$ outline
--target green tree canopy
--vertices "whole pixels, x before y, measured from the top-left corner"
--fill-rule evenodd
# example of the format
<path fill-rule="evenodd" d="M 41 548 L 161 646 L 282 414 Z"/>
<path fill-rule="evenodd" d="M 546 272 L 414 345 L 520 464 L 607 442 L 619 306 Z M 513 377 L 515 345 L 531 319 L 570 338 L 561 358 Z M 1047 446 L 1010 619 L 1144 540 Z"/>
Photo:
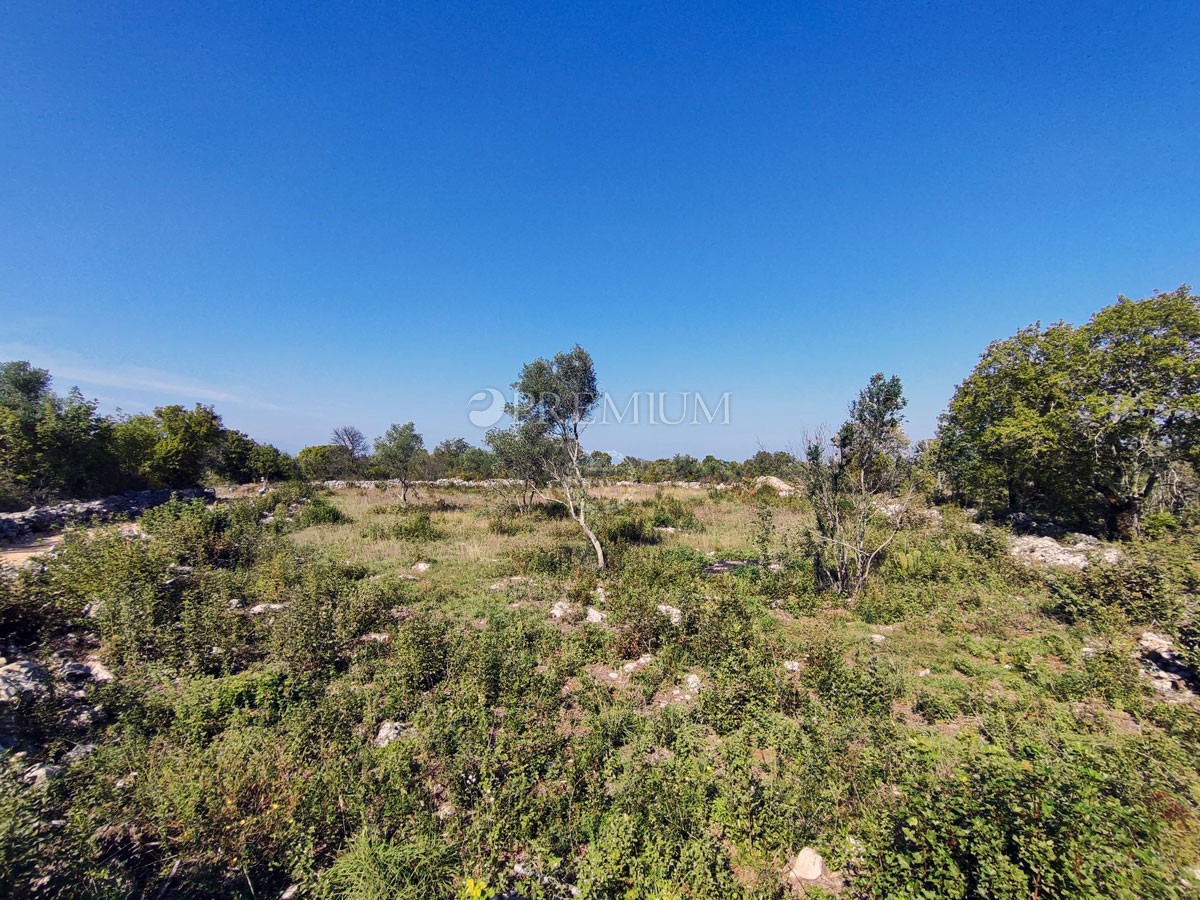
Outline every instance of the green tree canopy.
<path fill-rule="evenodd" d="M 1110 534 L 1132 535 L 1138 531 L 1142 508 L 1158 480 L 1175 461 L 1194 460 L 1200 404 L 1200 300 L 1186 286 L 1137 301 L 1122 297 L 1078 328 L 1060 322 L 1045 328 L 1034 325 L 989 346 L 971 375 L 958 387 L 940 426 L 935 456 L 958 493 L 992 506 L 1051 516 L 1083 526 L 1102 525 Z"/>
<path fill-rule="evenodd" d="M 389 427 L 383 436 L 376 440 L 374 446 L 374 466 L 385 477 L 399 480 L 402 486 L 403 498 L 406 502 L 411 481 L 417 476 L 418 468 L 425 454 L 423 437 L 416 432 L 414 423 L 410 422 L 402 425 L 394 424 Z"/>

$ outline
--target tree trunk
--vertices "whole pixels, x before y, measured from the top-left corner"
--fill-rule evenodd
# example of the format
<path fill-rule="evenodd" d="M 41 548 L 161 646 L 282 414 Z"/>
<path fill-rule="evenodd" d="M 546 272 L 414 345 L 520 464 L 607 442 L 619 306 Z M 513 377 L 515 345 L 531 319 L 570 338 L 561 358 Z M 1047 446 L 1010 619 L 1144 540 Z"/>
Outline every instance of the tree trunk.
<path fill-rule="evenodd" d="M 1122 500 L 1109 499 L 1103 510 L 1106 530 L 1110 538 L 1132 539 L 1137 537 L 1140 529 L 1140 523 L 1141 503 L 1140 498 L 1126 498 Z"/>
<path fill-rule="evenodd" d="M 585 534 L 593 546 L 597 559 L 597 569 L 602 571 L 606 569 L 606 563 L 603 549 L 601 544 L 597 537 L 586 523 L 582 514 L 577 519 Z"/>

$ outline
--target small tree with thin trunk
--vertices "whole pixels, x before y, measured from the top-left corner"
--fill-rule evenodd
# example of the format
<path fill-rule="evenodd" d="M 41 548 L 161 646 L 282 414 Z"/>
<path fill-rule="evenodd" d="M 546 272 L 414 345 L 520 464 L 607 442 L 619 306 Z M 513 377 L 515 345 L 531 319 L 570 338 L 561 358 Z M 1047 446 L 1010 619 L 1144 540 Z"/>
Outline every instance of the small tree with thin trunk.
<path fill-rule="evenodd" d="M 393 424 L 387 430 L 384 436 L 377 439 L 374 446 L 376 466 L 386 477 L 399 480 L 402 488 L 402 501 L 406 503 L 416 471 L 424 451 L 423 437 L 416 432 L 414 423 L 410 422 L 403 425 Z"/>
<path fill-rule="evenodd" d="M 577 523 L 595 550 L 598 570 L 606 566 L 603 547 L 587 520 L 589 501 L 587 480 L 583 472 L 586 458 L 580 438 L 600 398 L 593 361 L 587 351 L 577 344 L 571 351 L 557 354 L 553 360 L 540 358 L 524 366 L 518 381 L 513 384 L 518 399 L 507 407 L 515 422 L 513 441 L 533 455 L 533 475 L 525 477 L 533 493 L 547 502 L 562 505 Z"/>
<path fill-rule="evenodd" d="M 908 443 L 901 429 L 902 411 L 906 403 L 899 379 L 878 373 L 850 406 L 850 416 L 831 442 L 820 433 L 807 441 L 800 475 L 815 515 L 815 524 L 805 534 L 817 578 L 834 592 L 856 597 L 864 586 L 877 559 L 895 539 L 905 522 L 912 491 L 900 496 L 905 478 L 903 452 Z"/>
<path fill-rule="evenodd" d="M 549 476 L 546 460 L 550 455 L 544 426 L 538 421 L 527 421 L 506 429 L 494 429 L 487 434 L 486 440 L 493 453 L 502 474 L 518 483 L 520 492 L 520 508 L 528 511 L 536 488 L 548 484 Z"/>

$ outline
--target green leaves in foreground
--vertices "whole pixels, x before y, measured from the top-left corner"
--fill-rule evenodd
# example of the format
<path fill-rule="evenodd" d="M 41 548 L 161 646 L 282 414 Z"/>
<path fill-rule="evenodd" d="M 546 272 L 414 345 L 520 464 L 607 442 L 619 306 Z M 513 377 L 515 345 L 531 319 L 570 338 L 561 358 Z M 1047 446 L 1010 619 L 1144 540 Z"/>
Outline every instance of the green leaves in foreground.
<path fill-rule="evenodd" d="M 1180 882 L 1157 852 L 1187 813 L 1165 789 L 1118 751 L 1077 750 L 1061 753 L 1034 746 L 1016 758 L 995 747 L 979 745 L 971 749 L 953 776 L 942 780 L 923 769 L 902 785 L 905 797 L 883 837 L 867 878 L 873 896 L 895 898 L 999 898 L 1060 897 L 1169 898 L 1185 896 Z"/>

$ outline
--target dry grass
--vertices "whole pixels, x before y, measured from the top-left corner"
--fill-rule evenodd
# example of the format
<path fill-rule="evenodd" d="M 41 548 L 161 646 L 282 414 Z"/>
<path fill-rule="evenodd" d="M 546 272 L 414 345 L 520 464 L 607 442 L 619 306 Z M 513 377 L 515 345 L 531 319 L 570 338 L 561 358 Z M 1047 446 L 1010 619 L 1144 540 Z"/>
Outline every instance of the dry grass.
<path fill-rule="evenodd" d="M 492 491 L 462 489 L 422 488 L 419 497 L 410 496 L 408 510 L 429 509 L 434 527 L 443 535 L 434 540 L 376 539 L 365 535 L 370 522 L 389 523 L 406 515 L 399 490 L 349 488 L 336 491 L 330 500 L 352 520 L 341 524 L 312 526 L 293 536 L 299 546 L 329 549 L 345 562 L 365 566 L 373 572 L 397 574 L 465 594 L 484 592 L 498 579 L 513 574 L 511 559 L 525 548 L 549 548 L 577 537 L 577 529 L 572 522 L 539 522 L 537 528 L 510 534 L 497 534 L 489 526 L 489 517 L 506 499 Z M 412 569 L 418 563 L 430 563 L 429 570 L 417 573 Z"/>
<path fill-rule="evenodd" d="M 515 553 L 531 548 L 547 548 L 579 538 L 578 527 L 568 521 L 536 522 L 536 527 L 510 535 L 496 533 L 489 528 L 489 515 L 510 499 L 492 490 L 422 487 L 419 497 L 410 497 L 410 508 L 429 508 L 436 527 L 446 535 L 430 543 L 407 540 L 374 540 L 363 535 L 367 522 L 393 520 L 404 512 L 399 490 L 370 488 L 345 488 L 335 492 L 331 501 L 353 521 L 345 524 L 313 526 L 294 536 L 300 546 L 331 548 L 347 562 L 364 565 L 377 572 L 401 572 L 421 561 L 433 561 L 435 570 L 451 570 L 459 587 L 469 587 L 513 573 L 510 563 Z M 754 498 L 738 496 L 710 497 L 707 492 L 686 488 L 639 485 L 598 487 L 594 492 L 596 498 L 640 505 L 662 494 L 690 505 L 703 530 L 660 534 L 664 543 L 686 546 L 716 558 L 745 556 L 753 547 L 758 521 L 758 507 Z M 776 505 L 771 508 L 776 543 L 793 543 L 808 518 L 798 505 Z"/>

